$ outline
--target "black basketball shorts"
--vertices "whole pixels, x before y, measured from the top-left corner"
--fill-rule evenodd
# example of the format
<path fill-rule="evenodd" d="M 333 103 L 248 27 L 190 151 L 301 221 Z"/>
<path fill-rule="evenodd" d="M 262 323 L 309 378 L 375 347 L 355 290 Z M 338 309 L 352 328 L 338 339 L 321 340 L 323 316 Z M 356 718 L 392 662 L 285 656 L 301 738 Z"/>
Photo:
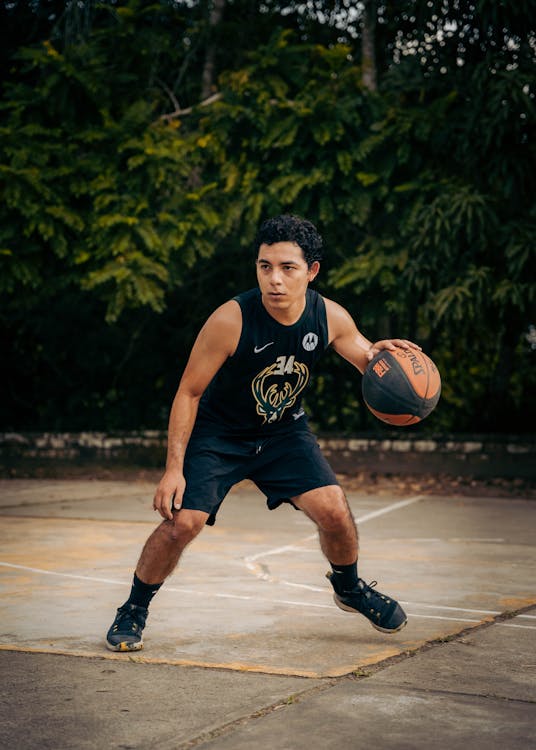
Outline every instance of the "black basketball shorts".
<path fill-rule="evenodd" d="M 245 479 L 251 479 L 267 499 L 268 508 L 271 510 L 310 490 L 329 485 L 338 485 L 337 478 L 321 451 L 315 436 L 307 429 L 302 429 L 262 439 L 244 439 L 233 437 L 221 437 L 193 435 L 187 447 L 184 464 L 184 473 L 186 484 L 182 507 L 207 512 L 210 516 L 206 523 L 211 526 L 215 521 L 217 511 L 232 486 Z"/>

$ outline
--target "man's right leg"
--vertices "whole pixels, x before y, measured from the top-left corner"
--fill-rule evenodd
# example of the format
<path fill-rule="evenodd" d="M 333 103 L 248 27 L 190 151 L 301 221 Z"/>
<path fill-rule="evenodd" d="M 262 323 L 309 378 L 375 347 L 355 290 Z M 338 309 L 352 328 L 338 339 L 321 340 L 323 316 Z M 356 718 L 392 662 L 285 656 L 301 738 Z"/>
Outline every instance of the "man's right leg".
<path fill-rule="evenodd" d="M 158 526 L 146 541 L 138 562 L 129 599 L 118 609 L 116 617 L 107 634 L 107 648 L 116 651 L 129 651 L 141 649 L 143 645 L 142 632 L 146 622 L 149 603 L 164 581 L 174 570 L 184 549 L 203 529 L 209 514 L 198 510 L 183 509 L 173 512 L 173 521 L 165 520 Z"/>
<path fill-rule="evenodd" d="M 148 584 L 161 583 L 173 572 L 185 547 L 200 533 L 205 524 L 209 514 L 198 510 L 183 509 L 173 512 L 173 521 L 165 520 L 155 529 L 145 543 L 136 568 L 136 574 L 140 580 Z"/>

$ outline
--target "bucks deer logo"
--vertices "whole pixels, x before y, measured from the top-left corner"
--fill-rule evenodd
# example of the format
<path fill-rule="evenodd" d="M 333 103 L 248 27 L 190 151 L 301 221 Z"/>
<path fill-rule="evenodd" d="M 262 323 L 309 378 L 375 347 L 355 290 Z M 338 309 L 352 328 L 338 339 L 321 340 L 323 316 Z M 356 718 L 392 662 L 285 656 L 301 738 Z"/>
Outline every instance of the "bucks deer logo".
<path fill-rule="evenodd" d="M 306 365 L 295 361 L 295 357 L 292 355 L 288 357 L 282 356 L 278 357 L 274 363 L 268 366 L 256 375 L 252 382 L 252 392 L 256 402 L 256 412 L 264 418 L 263 423 L 271 423 L 280 420 L 285 410 L 294 405 L 299 394 L 303 391 L 309 380 L 309 371 Z"/>

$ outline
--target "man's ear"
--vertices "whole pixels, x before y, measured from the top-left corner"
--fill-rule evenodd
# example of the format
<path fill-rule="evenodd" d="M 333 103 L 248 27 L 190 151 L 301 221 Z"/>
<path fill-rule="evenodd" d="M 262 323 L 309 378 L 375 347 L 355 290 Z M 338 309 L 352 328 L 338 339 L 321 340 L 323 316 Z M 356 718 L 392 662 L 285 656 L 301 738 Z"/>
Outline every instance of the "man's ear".
<path fill-rule="evenodd" d="M 320 269 L 320 265 L 319 261 L 314 261 L 311 265 L 308 270 L 308 280 L 309 282 L 313 281 L 318 274 Z"/>

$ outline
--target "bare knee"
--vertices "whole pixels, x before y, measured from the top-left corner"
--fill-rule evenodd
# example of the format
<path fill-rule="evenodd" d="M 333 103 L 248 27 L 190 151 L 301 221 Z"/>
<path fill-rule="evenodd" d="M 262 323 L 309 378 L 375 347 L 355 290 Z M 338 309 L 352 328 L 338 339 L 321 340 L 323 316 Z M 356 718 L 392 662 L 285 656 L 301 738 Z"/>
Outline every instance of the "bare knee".
<path fill-rule="evenodd" d="M 316 518 L 313 519 L 321 529 L 327 532 L 336 532 L 344 530 L 353 525 L 353 520 L 350 512 L 345 502 L 340 502 L 323 508 Z"/>
<path fill-rule="evenodd" d="M 201 531 L 205 525 L 208 514 L 201 511 L 182 509 L 173 513 L 173 521 L 164 521 L 162 527 L 168 537 L 170 542 L 183 545 L 187 544 L 195 538 Z"/>
<path fill-rule="evenodd" d="M 336 532 L 355 525 L 343 491 L 339 486 L 334 485 L 310 491 L 294 499 L 295 504 L 303 510 L 317 525 L 322 530 L 328 532 Z"/>

